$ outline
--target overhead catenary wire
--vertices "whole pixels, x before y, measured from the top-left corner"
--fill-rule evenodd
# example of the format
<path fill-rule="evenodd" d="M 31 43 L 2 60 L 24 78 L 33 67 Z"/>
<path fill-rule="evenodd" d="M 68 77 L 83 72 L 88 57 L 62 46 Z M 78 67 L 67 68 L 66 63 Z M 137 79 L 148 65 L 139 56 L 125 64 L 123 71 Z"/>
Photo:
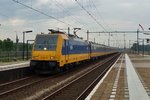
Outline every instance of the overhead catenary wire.
<path fill-rule="evenodd" d="M 112 29 L 105 21 L 103 17 L 98 9 L 93 1 L 94 0 L 88 0 L 92 3 L 90 3 L 92 7 L 93 4 L 93 6 L 97 12 L 95 13 L 98 14 L 98 18 L 100 18 L 108 29 L 112 31 Z M 118 38 L 118 34 L 115 35 L 117 36 L 111 35 L 113 39 L 114 38 L 116 41 L 120 38 Z M 108 34 L 109 34 L 109 33 L 108 32 Z"/>
<path fill-rule="evenodd" d="M 63 4 L 60 3 L 56 0 L 52 0 L 50 3 L 49 1 L 49 5 L 51 2 L 54 2 L 55 3 L 57 7 L 60 7 L 58 8 L 62 10 L 62 9 L 68 14 L 66 15 L 71 15 L 73 13 L 69 11 L 71 10 L 66 9 Z M 77 20 L 80 20 L 74 16 L 71 16 L 72 20 L 73 18 L 72 22 L 74 19 L 74 23 L 75 21 L 82 25 L 83 26 L 78 27 L 82 29 L 80 30 L 85 33 L 86 31 L 84 30 L 87 30 L 83 28 L 87 25 L 85 24 L 84 24 Z M 73 27 L 73 29 L 75 28 L 77 27 Z M 58 29 L 59 29 L 59 28 L 58 27 Z M 67 30 L 68 30 L 68 29 L 67 28 Z"/>
<path fill-rule="evenodd" d="M 99 18 L 103 21 L 104 24 L 107 28 L 108 29 L 112 31 L 112 29 L 110 27 L 105 21 L 98 9 L 93 1 L 94 0 L 89 0 L 90 7 L 94 7 L 96 11 L 96 14 L 94 13 L 92 14 L 95 14 L 96 16 L 97 13 L 98 17 Z M 115 38 L 113 39 L 117 41 L 118 40 L 117 36 L 118 37 L 117 33 L 116 36 L 115 36 L 111 34 L 110 36 L 113 38 Z M 93 12 L 89 12 L 91 13 Z M 108 34 L 109 34 L 109 33 L 108 32 Z"/>
<path fill-rule="evenodd" d="M 74 26 L 63 21 L 58 19 L 59 18 L 54 17 L 43 12 L 32 7 L 32 5 L 30 6 L 27 5 L 18 1 L 19 0 L 11 0 L 23 6 L 35 11 L 41 14 L 53 19 L 66 25 L 68 25 L 68 27 L 70 27 L 74 28 Z M 83 24 L 81 28 L 85 27 L 84 26 Z M 82 30 L 84 29 L 80 30 L 83 31 L 84 32 L 86 32 Z M 80 22 L 80 24 L 81 24 L 81 23 Z"/>
<path fill-rule="evenodd" d="M 80 7 L 93 19 L 98 25 L 106 31 L 107 31 L 103 25 L 98 21 L 97 20 L 91 13 L 87 10 L 76 0 L 75 0 Z"/>
<path fill-rule="evenodd" d="M 99 26 L 105 30 L 105 32 L 107 32 L 106 28 L 96 19 L 94 15 L 90 12 L 82 5 L 76 0 L 75 0 L 80 7 L 93 19 Z M 107 36 L 108 35 L 110 38 L 110 35 L 104 33 L 103 34 Z"/>
<path fill-rule="evenodd" d="M 102 20 L 105 27 L 108 27 L 109 31 L 110 29 L 108 25 L 107 25 L 100 13 L 93 1 L 94 0 L 89 0 L 89 3 L 92 8 L 90 9 L 95 8 L 96 13 L 95 13 L 94 12 L 93 10 L 93 15 L 94 13 L 96 18 L 97 15 L 99 16 L 97 18 L 99 19 L 100 18 Z M 92 13 L 91 11 L 90 13 Z M 90 10 L 89 9 L 89 11 L 90 11 Z M 103 32 L 103 34 L 104 34 L 104 33 Z M 109 33 L 108 34 L 109 36 Z"/>
<path fill-rule="evenodd" d="M 88 0 L 92 2 L 91 3 L 94 7 L 97 12 L 98 15 L 100 19 L 104 22 L 105 26 L 109 27 L 107 28 L 111 30 L 112 30 L 108 24 L 106 23 L 104 19 L 100 13 L 100 12 L 97 8 L 94 2 L 92 1 L 94 0 Z"/>
<path fill-rule="evenodd" d="M 17 0 L 11 0 L 23 6 L 35 11 L 41 14 L 53 19 L 57 21 L 72 27 L 74 27 L 74 26 L 63 21 L 58 19 L 59 18 L 54 17 L 43 12 L 34 8 L 22 3 Z"/>
<path fill-rule="evenodd" d="M 74 28 L 73 25 L 67 23 L 61 20 L 59 20 L 59 19 L 48 14 L 36 9 L 31 6 L 29 6 L 23 3 L 18 1 L 19 0 L 13 0 L 13 1 L 22 5 L 35 11 L 41 14 L 56 20 L 60 22 L 65 24 Z M 82 8 L 86 11 L 87 11 L 87 12 L 92 18 L 93 19 L 94 19 L 99 26 L 100 26 L 106 31 L 105 27 L 100 23 L 98 21 L 95 17 L 96 16 L 94 16 L 87 10 L 79 3 Z M 55 1 L 56 1 L 57 0 L 55 0 Z M 80 22 L 80 24 L 81 24 L 81 23 Z M 82 25 L 82 27 L 83 27 L 83 26 Z"/>
<path fill-rule="evenodd" d="M 112 29 L 105 21 L 100 12 L 93 1 L 94 0 L 88 0 L 92 3 L 89 4 L 93 4 L 91 6 L 93 5 L 96 11 L 97 11 L 98 17 L 99 18 L 100 18 L 108 29 L 112 31 Z"/>
<path fill-rule="evenodd" d="M 71 12 L 67 9 L 65 8 L 63 4 L 59 3 L 57 0 L 52 0 L 54 2 L 55 1 L 56 5 L 57 3 L 57 7 L 59 7 L 62 11 L 62 9 L 68 14 L 66 15 L 71 15 L 73 13 Z M 81 25 L 83 25 L 79 28 L 82 28 L 82 30 L 80 31 L 86 32 L 84 30 L 86 29 L 83 29 L 86 25 L 86 24 L 81 23 L 81 21 L 79 21 L 79 19 L 77 17 L 73 16 L 70 17 L 75 20 L 75 21 Z"/>
<path fill-rule="evenodd" d="M 60 5 L 58 6 L 62 8 L 68 13 L 66 14 L 71 15 L 73 13 L 69 11 L 70 10 L 65 9 L 65 7 L 60 3 L 56 0 L 53 0 L 58 4 L 56 5 Z M 77 18 L 73 16 L 71 16 L 74 20 L 80 24 L 82 24 L 84 26 L 87 24 L 84 24 L 77 20 Z"/>

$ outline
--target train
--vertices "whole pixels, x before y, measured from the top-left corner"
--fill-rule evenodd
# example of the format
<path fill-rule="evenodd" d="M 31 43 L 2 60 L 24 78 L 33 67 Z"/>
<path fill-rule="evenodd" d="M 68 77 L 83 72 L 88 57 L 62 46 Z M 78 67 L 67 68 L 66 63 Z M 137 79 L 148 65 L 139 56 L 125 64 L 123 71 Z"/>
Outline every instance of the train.
<path fill-rule="evenodd" d="M 62 71 L 62 70 L 66 69 L 68 65 L 74 64 L 89 60 L 94 59 L 96 59 L 102 56 L 112 54 L 117 52 L 116 48 L 107 46 L 100 44 L 92 42 L 87 41 L 82 39 L 77 36 L 54 30 L 50 30 L 50 33 L 48 34 L 37 34 L 35 40 L 32 51 L 32 55 L 30 63 L 30 66 L 35 72 L 45 74 Z"/>

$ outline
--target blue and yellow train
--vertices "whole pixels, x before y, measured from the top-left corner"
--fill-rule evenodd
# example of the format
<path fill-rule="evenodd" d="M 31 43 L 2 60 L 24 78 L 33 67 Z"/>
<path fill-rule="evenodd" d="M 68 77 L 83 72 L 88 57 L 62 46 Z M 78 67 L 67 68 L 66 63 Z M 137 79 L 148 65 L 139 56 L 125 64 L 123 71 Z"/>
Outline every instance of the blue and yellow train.
<path fill-rule="evenodd" d="M 35 71 L 39 73 L 52 73 L 56 71 L 59 71 L 65 68 L 67 65 L 77 63 L 83 61 L 89 60 L 91 59 L 95 59 L 101 56 L 111 54 L 116 52 L 116 50 L 115 48 L 111 48 L 107 46 L 90 42 L 84 40 L 77 37 L 73 35 L 68 35 L 62 32 L 58 31 L 51 30 L 51 33 L 49 34 L 38 34 L 36 37 L 32 52 L 32 56 L 30 64 L 31 68 L 34 68 Z"/>

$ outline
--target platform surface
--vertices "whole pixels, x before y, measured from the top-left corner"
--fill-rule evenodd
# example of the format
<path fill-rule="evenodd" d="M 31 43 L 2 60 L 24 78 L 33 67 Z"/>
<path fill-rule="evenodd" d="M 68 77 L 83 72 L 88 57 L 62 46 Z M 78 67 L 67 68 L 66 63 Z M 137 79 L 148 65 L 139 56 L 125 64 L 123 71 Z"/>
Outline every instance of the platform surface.
<path fill-rule="evenodd" d="M 126 68 L 127 76 L 127 80 L 129 91 L 129 96 L 130 100 L 150 100 L 150 99 L 145 89 L 144 90 L 144 85 L 143 87 L 141 80 L 140 82 L 140 78 L 139 78 L 137 73 L 130 59 L 127 54 L 125 54 L 125 58 Z"/>
<path fill-rule="evenodd" d="M 90 95 L 85 99 L 87 100 L 120 100 L 150 100 L 150 56 L 144 56 L 129 54 L 129 57 L 126 53 L 125 55 L 123 54 L 118 60 L 116 63 L 109 72 L 108 74 L 99 85 L 94 88 L 96 89 L 92 91 Z"/>
<path fill-rule="evenodd" d="M 28 67 L 30 62 L 31 61 L 17 61 L 15 62 L 4 62 L 6 63 L 2 62 L 4 63 L 0 62 L 0 71 L 9 70 L 19 68 Z"/>

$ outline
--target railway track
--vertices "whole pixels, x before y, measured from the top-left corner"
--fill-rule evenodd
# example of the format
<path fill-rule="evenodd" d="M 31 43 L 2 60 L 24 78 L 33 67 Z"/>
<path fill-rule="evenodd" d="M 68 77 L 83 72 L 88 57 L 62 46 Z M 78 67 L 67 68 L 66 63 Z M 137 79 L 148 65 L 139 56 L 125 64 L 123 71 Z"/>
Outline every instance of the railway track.
<path fill-rule="evenodd" d="M 0 91 L 1 89 L 0 94 L 0 98 L 2 96 L 6 96 L 12 93 L 13 92 L 19 91 L 20 90 L 24 88 L 32 85 L 47 79 L 49 79 L 49 77 L 43 78 L 44 77 L 31 76 L 24 78 L 20 79 L 10 82 L 3 84 L 0 85 Z"/>
<path fill-rule="evenodd" d="M 42 98 L 42 100 L 84 100 L 86 97 L 94 87 L 105 74 L 109 69 L 114 62 L 118 57 L 118 55 L 117 55 L 113 56 L 114 57 L 108 59 L 104 62 L 99 65 L 95 66 L 93 69 L 88 71 L 79 77 L 73 80 L 57 90 L 50 94 L 45 97 Z"/>
<path fill-rule="evenodd" d="M 13 82 L 11 82 L 4 84 L 0 85 L 0 90 L 3 90 L 1 91 L 0 92 L 0 100 L 7 100 L 12 98 L 17 99 L 24 99 L 28 100 L 39 99 L 39 100 L 49 98 L 49 94 L 51 94 L 55 91 L 60 89 L 60 87 L 63 87 L 70 82 L 75 79 L 78 79 L 75 77 L 83 76 L 84 73 L 89 72 L 87 71 L 93 69 L 98 65 L 104 63 L 106 59 L 103 59 L 101 62 L 97 63 L 98 62 L 83 64 L 79 66 L 81 67 L 76 67 L 72 69 L 67 72 L 62 73 L 55 75 L 47 77 L 40 77 L 40 79 L 38 75 L 38 77 L 30 77 L 23 79 L 18 80 Z M 73 99 L 69 99 L 67 100 L 71 100 Z M 93 76 L 95 76 L 94 74 Z M 88 83 L 90 83 L 89 81 Z M 86 89 L 86 86 L 85 87 Z M 79 94 L 78 95 L 79 97 Z"/>
<path fill-rule="evenodd" d="M 19 84 L 18 85 L 19 86 L 22 82 L 24 85 L 24 82 L 33 78 L 33 76 L 30 76 L 23 78 L 9 82 L 1 84 L 0 83 L 0 88 L 1 92 L 0 90 L 0 96 L 4 94 L 3 93 L 16 87 L 17 87 L 17 82 L 18 83 L 21 83 Z"/>

